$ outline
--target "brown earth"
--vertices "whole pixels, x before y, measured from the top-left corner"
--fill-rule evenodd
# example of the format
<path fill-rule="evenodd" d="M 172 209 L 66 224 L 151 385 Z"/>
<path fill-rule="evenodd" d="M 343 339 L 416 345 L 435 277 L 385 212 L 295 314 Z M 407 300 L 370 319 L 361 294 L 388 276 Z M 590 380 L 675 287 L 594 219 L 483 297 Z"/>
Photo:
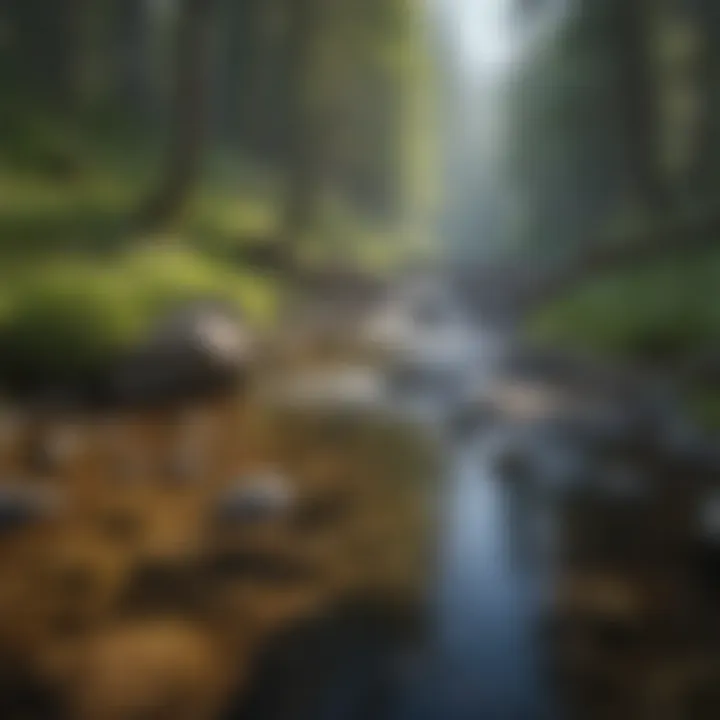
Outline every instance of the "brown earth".
<path fill-rule="evenodd" d="M 410 616 L 420 608 L 429 570 L 431 499 L 436 464 L 430 442 L 420 430 L 379 414 L 272 409 L 244 396 L 180 408 L 105 416 L 54 416 L 32 421 L 15 418 L 5 425 L 0 460 L 2 484 L 36 487 L 59 494 L 61 504 L 50 519 L 0 536 L 0 664 L 2 717 L 61 717 L 102 719 L 160 718 L 198 720 L 220 716 L 225 702 L 252 681 L 254 665 L 260 651 L 293 624 L 325 613 L 354 597 L 368 599 Z M 213 509 L 222 490 L 268 467 L 286 476 L 298 498 L 290 511 L 258 525 L 225 526 L 213 520 Z M 58 447 L 53 458 L 34 452 L 40 442 Z"/>

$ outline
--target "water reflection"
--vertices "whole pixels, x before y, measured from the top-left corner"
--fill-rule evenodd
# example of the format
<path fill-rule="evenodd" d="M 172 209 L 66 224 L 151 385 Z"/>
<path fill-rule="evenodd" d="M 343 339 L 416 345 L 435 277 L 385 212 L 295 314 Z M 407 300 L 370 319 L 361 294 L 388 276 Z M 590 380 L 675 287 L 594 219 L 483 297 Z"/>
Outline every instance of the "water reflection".
<path fill-rule="evenodd" d="M 448 684 L 444 691 L 447 716 L 461 718 L 477 717 L 478 713 L 514 718 L 545 717 L 548 711 L 548 701 L 541 687 L 536 649 L 532 635 L 532 623 L 538 579 L 526 565 L 517 563 L 518 553 L 527 552 L 526 524 L 529 498 L 518 498 L 498 484 L 487 466 L 478 463 L 476 456 L 461 455 L 457 459 L 457 475 L 452 492 L 445 552 L 445 568 L 439 600 L 439 650 Z"/>

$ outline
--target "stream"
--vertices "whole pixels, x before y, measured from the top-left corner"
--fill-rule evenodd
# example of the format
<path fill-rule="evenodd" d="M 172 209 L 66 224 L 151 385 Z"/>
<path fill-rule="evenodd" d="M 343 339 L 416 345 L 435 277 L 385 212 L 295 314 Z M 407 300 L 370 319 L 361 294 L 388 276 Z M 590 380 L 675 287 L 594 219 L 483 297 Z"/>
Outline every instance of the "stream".
<path fill-rule="evenodd" d="M 410 642 L 410 649 L 369 626 L 358 626 L 354 617 L 329 621 L 291 644 L 290 655 L 300 654 L 303 660 L 288 661 L 292 671 L 281 679 L 274 666 L 268 669 L 267 687 L 259 692 L 242 718 L 330 720 L 469 720 L 554 720 L 559 717 L 543 672 L 544 664 L 535 624 L 544 581 L 550 580 L 529 530 L 540 515 L 534 498 L 522 498 L 520 489 L 500 480 L 493 468 L 492 429 L 480 428 L 469 436 L 447 440 L 447 476 L 441 483 L 436 560 L 428 605 L 430 611 L 422 629 L 420 642 Z M 413 412 L 438 426 L 445 425 L 448 397 L 441 392 L 425 397 L 421 391 L 412 397 Z M 493 372 L 489 361 L 481 383 L 492 382 Z M 287 700 L 297 691 L 302 699 L 298 702 Z M 313 669 L 315 655 L 322 670 Z"/>
<path fill-rule="evenodd" d="M 456 449 L 452 465 L 452 477 L 448 484 L 441 550 L 441 569 L 436 599 L 432 647 L 406 687 L 398 718 L 409 720 L 496 718 L 506 720 L 538 720 L 555 717 L 551 695 L 543 681 L 542 662 L 535 638 L 533 624 L 542 578 L 537 565 L 523 562 L 523 537 L 513 512 L 518 499 L 493 474 L 487 452 L 472 443 Z"/>

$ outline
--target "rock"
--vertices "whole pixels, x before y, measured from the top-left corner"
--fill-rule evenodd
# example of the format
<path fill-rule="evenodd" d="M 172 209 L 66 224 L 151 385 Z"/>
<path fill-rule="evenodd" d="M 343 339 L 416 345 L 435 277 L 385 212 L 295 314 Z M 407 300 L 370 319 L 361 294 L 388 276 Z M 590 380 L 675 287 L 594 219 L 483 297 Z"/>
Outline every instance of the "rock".
<path fill-rule="evenodd" d="M 65 423 L 52 427 L 45 431 L 41 430 L 39 436 L 32 438 L 27 449 L 25 459 L 29 470 L 33 473 L 40 475 L 51 475 L 58 472 L 81 453 L 85 440 L 82 428 Z"/>
<path fill-rule="evenodd" d="M 248 478 L 242 477 L 220 497 L 215 509 L 215 521 L 225 524 L 265 522 L 283 517 L 295 506 L 296 500 L 295 492 L 285 477 L 274 471 L 267 471 Z"/>
<path fill-rule="evenodd" d="M 471 322 L 450 291 L 437 281 L 422 279 L 399 287 L 377 311 L 368 318 L 362 333 L 368 345 L 389 363 L 392 375 L 402 389 L 416 390 L 416 385 L 440 385 L 444 387 L 451 381 L 468 378 L 470 371 L 476 364 L 478 352 L 478 340 Z"/>
<path fill-rule="evenodd" d="M 506 446 L 499 450 L 493 459 L 493 468 L 503 480 L 514 482 L 519 481 L 525 482 L 531 480 L 535 470 L 535 464 L 534 459 L 527 451 L 516 446 Z"/>
<path fill-rule="evenodd" d="M 59 496 L 42 489 L 19 486 L 5 486 L 0 489 L 0 534 L 11 532 L 33 525 L 38 524 L 55 516 L 61 507 Z"/>
<path fill-rule="evenodd" d="M 497 420 L 497 413 L 491 404 L 481 400 L 461 402 L 453 407 L 448 419 L 450 432 L 454 438 L 463 439 L 474 436 L 481 431 L 490 428 Z"/>
<path fill-rule="evenodd" d="M 159 402 L 207 395 L 226 389 L 247 378 L 255 347 L 254 338 L 237 313 L 220 303 L 207 301 L 194 303 L 171 314 L 157 323 L 137 349 L 118 364 L 112 381 L 114 397 L 124 403 Z"/>
<path fill-rule="evenodd" d="M 520 479 L 531 482 L 546 489 L 561 490 L 573 485 L 585 484 L 592 475 L 594 458 L 585 445 L 562 424 L 548 422 L 543 424 L 533 423 L 516 428 L 514 432 L 506 431 L 495 451 L 495 467 L 502 477 L 513 480 Z"/>

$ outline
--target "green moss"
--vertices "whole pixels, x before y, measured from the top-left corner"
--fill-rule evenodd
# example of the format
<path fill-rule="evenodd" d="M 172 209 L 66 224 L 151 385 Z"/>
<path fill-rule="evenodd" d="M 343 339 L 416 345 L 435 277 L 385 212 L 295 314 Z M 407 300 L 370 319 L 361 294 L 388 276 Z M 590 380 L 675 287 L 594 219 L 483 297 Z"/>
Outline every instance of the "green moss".
<path fill-rule="evenodd" d="M 158 159 L 150 149 L 145 158 L 115 148 L 79 143 L 54 128 L 31 127 L 27 132 L 16 123 L 17 142 L 0 143 L 0 379 L 14 369 L 34 368 L 34 376 L 54 373 L 75 375 L 99 366 L 138 339 L 153 320 L 172 307 L 199 297 L 220 299 L 240 308 L 251 322 L 268 326 L 275 318 L 279 291 L 276 280 L 250 272 L 242 263 L 242 245 L 275 238 L 280 215 L 276 179 L 232 157 L 232 163 L 212 158 L 194 201 L 167 236 L 139 237 L 132 227 L 133 216 L 154 180 Z M 368 268 L 389 267 L 404 251 L 390 229 L 365 225 L 345 207 L 327 213 L 326 222 L 301 241 L 321 263 L 335 252 Z M 83 158 L 81 172 L 59 175 L 41 159 L 53 155 L 55 146 L 65 149 L 68 156 Z M 5 146 L 16 147 L 22 164 L 2 152 Z"/>
<path fill-rule="evenodd" d="M 696 390 L 688 394 L 687 401 L 687 405 L 692 416 L 702 427 L 715 432 L 720 431 L 720 395 L 715 388 L 706 388 L 701 390 Z"/>
<path fill-rule="evenodd" d="M 26 268 L 5 282 L 0 293 L 0 342 L 4 350 L 0 368 L 12 374 L 29 367 L 36 375 L 73 376 L 98 369 L 141 338 L 150 323 L 172 308 L 197 298 L 217 298 L 239 307 L 252 323 L 272 323 L 275 306 L 275 290 L 271 283 L 218 265 L 189 250 L 149 248 L 126 253 L 112 264 L 87 258 L 52 261 Z"/>
<path fill-rule="evenodd" d="M 529 331 L 536 338 L 562 345 L 576 346 L 623 357 L 671 360 L 715 343 L 720 339 L 720 313 L 713 297 L 720 278 L 720 253 L 709 256 L 648 266 L 636 272 L 617 275 L 592 282 L 573 294 L 542 309 L 533 319 Z"/>
<path fill-rule="evenodd" d="M 720 281 L 720 252 L 713 252 L 695 258 L 649 265 L 638 271 L 619 274 L 589 283 L 577 292 L 544 308 L 533 318 L 529 328 L 530 334 L 543 342 L 566 347 L 578 347 L 619 358 L 646 361 L 658 361 L 669 367 L 686 357 L 692 357 L 720 344 L 720 306 L 714 300 Z M 708 429 L 720 430 L 720 395 L 715 388 L 701 385 L 684 388 L 686 406 L 692 418 Z"/>

